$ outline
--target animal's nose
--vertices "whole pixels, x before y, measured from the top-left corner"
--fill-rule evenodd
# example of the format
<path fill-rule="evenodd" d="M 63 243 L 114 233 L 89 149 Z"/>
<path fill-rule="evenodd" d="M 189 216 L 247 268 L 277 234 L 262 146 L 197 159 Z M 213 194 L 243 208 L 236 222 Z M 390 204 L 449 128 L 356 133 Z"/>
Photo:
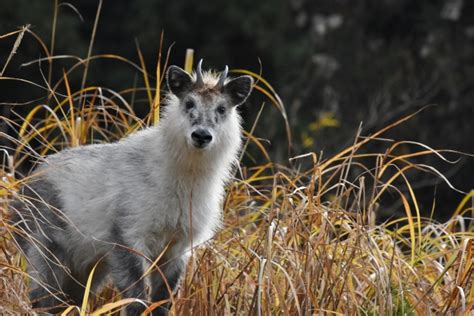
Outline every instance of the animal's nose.
<path fill-rule="evenodd" d="M 210 143 L 212 139 L 212 135 L 211 134 L 208 130 L 204 129 L 198 129 L 193 132 L 192 131 L 191 137 L 194 141 L 194 145 L 199 148 L 202 148 L 206 146 Z"/>

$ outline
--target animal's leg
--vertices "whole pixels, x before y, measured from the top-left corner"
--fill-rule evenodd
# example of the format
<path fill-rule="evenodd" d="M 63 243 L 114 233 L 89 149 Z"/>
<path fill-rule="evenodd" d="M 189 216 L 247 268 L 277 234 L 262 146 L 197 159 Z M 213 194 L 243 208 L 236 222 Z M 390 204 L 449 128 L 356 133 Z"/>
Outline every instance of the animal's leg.
<path fill-rule="evenodd" d="M 57 240 L 61 240 L 62 234 L 67 228 L 64 216 L 60 210 L 60 205 L 56 190 L 46 180 L 38 180 L 23 188 L 22 192 L 24 196 L 22 200 L 15 200 L 10 203 L 9 208 L 11 212 L 10 222 L 14 228 L 12 234 L 14 239 L 25 256 L 28 263 L 27 271 L 31 278 L 31 284 L 30 299 L 34 308 L 48 309 L 65 303 L 68 298 L 68 290 L 66 284 L 69 277 L 65 267 L 66 251 Z M 59 307 L 54 311 L 60 311 Z"/>
<path fill-rule="evenodd" d="M 64 291 L 68 296 L 68 297 L 73 305 L 80 306 L 82 303 L 85 292 L 86 285 L 89 275 L 95 264 L 95 262 L 88 266 L 85 270 L 79 271 L 72 271 L 72 275 L 68 275 L 66 278 L 64 288 L 63 286 Z M 90 297 L 97 294 L 97 291 L 100 290 L 105 278 L 108 274 L 108 269 L 107 265 L 105 261 L 100 261 L 95 268 L 89 295 Z M 72 262 L 69 266 L 74 266 Z"/>
<path fill-rule="evenodd" d="M 174 259 L 159 266 L 160 271 L 154 271 L 151 276 L 152 290 L 151 296 L 152 302 L 157 302 L 169 299 L 176 289 L 179 282 L 181 276 L 185 268 L 186 262 L 187 260 L 183 257 L 181 258 Z M 168 302 L 153 310 L 153 316 L 161 315 L 165 315 L 169 312 L 170 302 Z M 167 278 L 165 283 L 164 278 Z"/>
<path fill-rule="evenodd" d="M 44 241 L 31 244 L 28 248 L 27 253 L 28 267 L 27 271 L 31 279 L 31 283 L 30 300 L 34 309 L 41 309 L 47 312 L 56 313 L 60 311 L 64 308 L 67 298 L 67 294 L 64 289 L 64 284 L 66 276 L 66 269 L 62 264 L 65 254 L 63 249 L 55 243 L 50 241 Z"/>
<path fill-rule="evenodd" d="M 146 297 L 144 281 L 142 277 L 144 272 L 143 269 L 142 259 L 138 255 L 133 253 L 121 246 L 118 246 L 113 249 L 108 259 L 109 263 L 110 271 L 117 287 L 125 298 L 132 298 L 145 299 Z M 126 315 L 130 316 L 133 315 L 140 315 L 145 310 L 145 306 L 139 303 L 130 304 L 126 309 Z"/>
<path fill-rule="evenodd" d="M 66 276 L 65 279 L 64 286 L 63 284 L 63 289 L 66 294 L 70 304 L 76 305 L 77 306 L 81 306 L 85 290 L 85 286 L 87 281 L 86 279 L 79 279 L 74 276 Z"/>

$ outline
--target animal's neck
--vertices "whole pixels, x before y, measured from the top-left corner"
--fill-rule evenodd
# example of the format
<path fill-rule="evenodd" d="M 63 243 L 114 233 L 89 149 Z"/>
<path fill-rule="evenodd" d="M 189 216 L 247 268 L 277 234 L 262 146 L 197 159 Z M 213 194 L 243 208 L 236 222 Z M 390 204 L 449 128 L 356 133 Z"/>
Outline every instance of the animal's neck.
<path fill-rule="evenodd" d="M 224 180 L 227 170 L 231 167 L 232 161 L 229 157 L 233 154 L 226 152 L 226 148 L 216 148 L 205 151 L 201 151 L 191 148 L 182 140 L 171 137 L 163 137 L 159 140 L 160 144 L 155 148 L 160 151 L 157 155 L 159 157 L 162 168 L 161 171 L 179 178 L 187 179 L 187 181 L 196 181 L 202 178 L 221 178 Z"/>

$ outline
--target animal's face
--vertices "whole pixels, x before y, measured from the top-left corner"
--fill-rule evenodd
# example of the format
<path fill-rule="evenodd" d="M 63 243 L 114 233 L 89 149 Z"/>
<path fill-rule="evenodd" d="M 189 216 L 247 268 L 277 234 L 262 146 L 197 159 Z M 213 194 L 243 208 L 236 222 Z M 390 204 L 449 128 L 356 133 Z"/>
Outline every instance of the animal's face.
<path fill-rule="evenodd" d="M 216 137 L 220 129 L 225 126 L 228 117 L 233 114 L 234 109 L 227 98 L 221 93 L 211 90 L 206 90 L 202 91 L 194 91 L 189 93 L 181 100 L 180 105 L 182 113 L 185 116 L 188 123 L 189 131 L 189 143 L 197 148 L 204 148 L 211 144 Z"/>
<path fill-rule="evenodd" d="M 183 123 L 182 129 L 184 132 L 187 144 L 194 148 L 201 150 L 213 147 L 225 133 L 230 120 L 237 120 L 236 107 L 244 102 L 250 93 L 252 88 L 253 80 L 250 76 L 243 76 L 230 80 L 226 80 L 227 71 L 224 71 L 219 78 L 208 73 L 203 77 L 201 70 L 201 61 L 196 72 L 196 79 L 194 79 L 182 69 L 176 66 L 171 66 L 168 71 L 167 76 L 167 81 L 170 91 L 178 97 L 180 121 Z"/>

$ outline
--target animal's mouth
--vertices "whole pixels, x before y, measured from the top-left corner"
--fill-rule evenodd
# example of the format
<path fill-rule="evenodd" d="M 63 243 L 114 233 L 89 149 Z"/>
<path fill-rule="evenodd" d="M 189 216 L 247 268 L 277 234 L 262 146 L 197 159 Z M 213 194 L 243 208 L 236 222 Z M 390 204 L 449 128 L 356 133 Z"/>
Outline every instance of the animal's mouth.
<path fill-rule="evenodd" d="M 194 142 L 193 140 L 193 146 L 198 149 L 206 149 L 204 148 L 208 147 L 209 143 Z"/>

